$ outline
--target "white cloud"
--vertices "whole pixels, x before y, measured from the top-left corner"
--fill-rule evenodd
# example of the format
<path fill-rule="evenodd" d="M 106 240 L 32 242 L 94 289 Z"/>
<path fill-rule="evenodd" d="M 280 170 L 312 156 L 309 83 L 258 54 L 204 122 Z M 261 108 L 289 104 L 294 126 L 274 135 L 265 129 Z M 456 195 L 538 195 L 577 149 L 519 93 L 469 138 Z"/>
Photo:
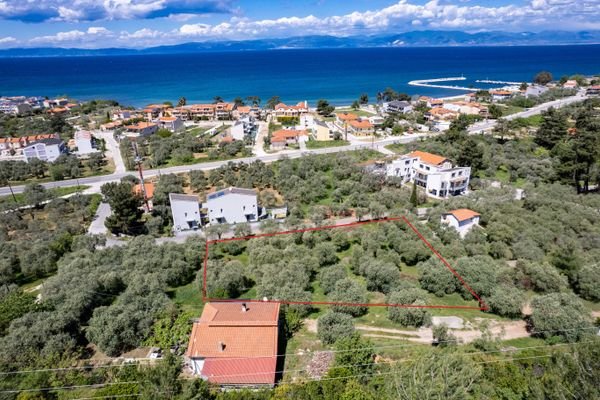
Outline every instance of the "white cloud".
<path fill-rule="evenodd" d="M 18 42 L 19 41 L 15 38 L 10 36 L 6 37 L 0 37 L 0 47 L 11 47 L 17 44 Z"/>
<path fill-rule="evenodd" d="M 94 42 L 114 36 L 113 32 L 103 27 L 89 27 L 86 31 L 74 30 L 63 32 L 59 32 L 53 35 L 36 37 L 29 40 L 30 43 L 35 45 L 44 44 L 48 44 L 50 45 L 55 44 L 64 45 L 65 43 L 71 45 L 81 45 L 87 47 L 94 47 Z"/>
<path fill-rule="evenodd" d="M 479 5 L 474 2 L 453 2 L 442 0 L 431 0 L 424 4 L 415 4 L 407 0 L 401 0 L 385 8 L 325 17 L 308 16 L 289 16 L 273 19 L 254 20 L 240 16 L 236 13 L 229 20 L 217 24 L 201 23 L 185 23 L 177 29 L 162 31 L 146 28 L 131 33 L 123 31 L 111 41 L 111 45 L 120 44 L 130 47 L 177 43 L 193 40 L 219 40 L 298 36 L 311 34 L 345 36 L 361 34 L 391 34 L 417 29 L 457 29 L 466 31 L 503 30 L 510 31 L 556 29 L 574 30 L 581 29 L 599 29 L 600 0 L 582 0 L 574 2 L 565 0 L 532 0 L 528 3 L 520 5 L 513 4 L 498 6 Z M 102 10 L 112 16 L 120 12 L 122 18 L 133 18 L 137 15 L 149 15 L 156 9 L 166 12 L 163 3 L 170 3 L 171 11 L 189 9 L 191 0 L 101 0 Z M 94 31 L 90 28 L 85 32 L 76 30 L 34 39 L 33 42 L 80 42 L 91 43 L 92 37 L 98 40 L 97 47 L 102 47 L 101 40 L 109 35 L 109 31 Z M 230 0 L 200 0 L 200 3 L 230 3 Z M 189 13 L 170 13 L 171 19 L 177 20 L 176 14 L 185 19 Z M 75 0 L 86 4 L 91 0 Z M 0 0 L 0 14 L 4 3 Z"/>
<path fill-rule="evenodd" d="M 190 14 L 234 13 L 233 0 L 36 0 L 0 0 L 0 19 L 7 19 L 28 22 L 63 21 L 75 22 L 82 21 L 93 21 L 111 19 L 138 19 L 168 17 L 173 15 Z"/>

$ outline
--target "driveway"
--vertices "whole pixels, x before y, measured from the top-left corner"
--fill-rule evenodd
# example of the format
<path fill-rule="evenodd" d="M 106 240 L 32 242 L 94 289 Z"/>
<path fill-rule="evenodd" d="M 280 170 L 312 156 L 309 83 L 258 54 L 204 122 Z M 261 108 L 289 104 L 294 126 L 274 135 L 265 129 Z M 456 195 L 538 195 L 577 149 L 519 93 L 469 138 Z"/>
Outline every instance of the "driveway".
<path fill-rule="evenodd" d="M 106 156 L 107 156 L 113 159 L 115 166 L 115 173 L 124 173 L 126 170 L 120 151 L 119 145 L 115 139 L 114 140 L 113 131 L 100 131 L 98 130 L 93 132 L 93 136 L 104 139 L 106 144 Z"/>
<path fill-rule="evenodd" d="M 96 213 L 94 219 L 90 225 L 88 229 L 88 234 L 92 235 L 93 234 L 103 235 L 107 233 L 107 230 L 104 224 L 106 219 L 111 213 L 111 209 L 108 203 L 101 202 L 99 206 Z"/>

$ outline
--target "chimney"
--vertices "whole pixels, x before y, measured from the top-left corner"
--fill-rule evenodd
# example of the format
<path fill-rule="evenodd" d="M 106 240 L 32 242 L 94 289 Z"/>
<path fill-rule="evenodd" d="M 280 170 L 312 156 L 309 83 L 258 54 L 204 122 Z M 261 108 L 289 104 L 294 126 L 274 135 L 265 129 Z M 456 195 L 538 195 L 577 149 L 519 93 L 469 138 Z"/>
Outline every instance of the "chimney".
<path fill-rule="evenodd" d="M 218 343 L 219 351 L 222 352 L 225 350 L 225 344 L 223 342 L 219 341 Z"/>
<path fill-rule="evenodd" d="M 242 309 L 242 312 L 245 312 L 243 313 L 247 312 L 248 309 L 246 303 L 242 303 L 241 305 Z"/>

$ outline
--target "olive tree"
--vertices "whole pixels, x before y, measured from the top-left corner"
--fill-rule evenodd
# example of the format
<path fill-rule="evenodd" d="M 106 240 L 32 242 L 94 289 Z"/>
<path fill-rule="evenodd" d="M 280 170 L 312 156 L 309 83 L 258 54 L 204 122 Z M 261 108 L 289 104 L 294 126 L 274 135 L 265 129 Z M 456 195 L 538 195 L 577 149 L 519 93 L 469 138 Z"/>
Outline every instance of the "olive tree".
<path fill-rule="evenodd" d="M 368 301 L 367 291 L 358 283 L 350 278 L 346 278 L 339 281 L 335 284 L 335 289 L 330 293 L 329 297 L 332 302 L 362 304 L 366 304 Z M 367 311 L 367 306 L 351 306 L 337 305 L 332 307 L 334 311 L 345 313 L 355 316 L 364 315 Z"/>
<path fill-rule="evenodd" d="M 510 318 L 519 318 L 521 315 L 521 311 L 524 300 L 524 293 L 513 287 L 503 285 L 495 288 L 490 296 L 485 298 L 485 301 L 490 308 L 490 311 L 498 315 Z"/>
<path fill-rule="evenodd" d="M 533 333 L 543 338 L 549 338 L 557 336 L 569 342 L 577 341 L 586 334 L 592 332 L 590 329 L 591 325 L 589 314 L 581 300 L 573 294 L 569 293 L 551 293 L 553 294 L 542 295 L 534 298 L 531 303 L 532 312 L 531 317 L 531 321 L 533 328 Z"/>
<path fill-rule="evenodd" d="M 427 305 L 425 293 L 422 290 L 414 288 L 410 288 L 390 293 L 387 299 L 387 304 L 403 305 L 401 306 L 388 306 L 388 318 L 392 321 L 404 326 L 408 326 L 419 327 L 425 325 L 429 325 L 431 321 L 431 316 L 427 309 L 418 307 Z"/>
<path fill-rule="evenodd" d="M 350 337 L 354 332 L 354 327 L 352 317 L 347 314 L 330 311 L 318 318 L 317 329 L 317 337 L 325 344 L 332 344 L 342 337 Z"/>

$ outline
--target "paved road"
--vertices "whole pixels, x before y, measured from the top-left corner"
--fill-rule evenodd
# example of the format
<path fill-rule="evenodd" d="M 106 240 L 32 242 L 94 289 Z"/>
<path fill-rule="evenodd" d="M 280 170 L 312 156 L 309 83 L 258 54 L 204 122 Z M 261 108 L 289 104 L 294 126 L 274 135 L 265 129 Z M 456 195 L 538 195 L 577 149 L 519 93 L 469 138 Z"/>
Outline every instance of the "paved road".
<path fill-rule="evenodd" d="M 353 143 L 347 146 L 307 150 L 300 150 L 284 151 L 277 154 L 268 154 L 232 160 L 209 162 L 192 165 L 149 170 L 144 171 L 145 177 L 152 177 L 162 174 L 187 172 L 191 170 L 210 170 L 215 169 L 232 161 L 238 163 L 248 163 L 258 160 L 268 163 L 276 161 L 282 157 L 297 158 L 307 154 L 325 154 L 356 150 L 364 148 L 373 148 L 380 151 L 385 145 L 396 143 L 408 143 L 424 137 L 435 135 L 435 133 L 424 133 L 383 139 L 369 144 L 363 144 Z M 108 175 L 53 182 L 42 184 L 47 188 L 65 187 L 81 185 L 90 185 L 97 187 L 106 182 L 117 181 L 127 175 L 133 174 L 133 172 L 116 172 Z M 505 118 L 509 120 L 521 117 L 527 117 L 541 113 L 551 107 L 559 108 L 575 102 L 586 100 L 587 96 L 580 94 L 542 104 L 522 112 L 511 115 Z M 469 128 L 470 133 L 478 133 L 490 130 L 495 126 L 496 120 L 479 122 Z M 24 189 L 24 185 L 12 187 L 15 193 L 21 193 Z M 10 194 L 8 187 L 2 187 L 0 191 L 0 196 Z"/>
<path fill-rule="evenodd" d="M 394 143 L 408 143 L 431 134 L 415 134 L 408 136 L 389 138 L 377 141 L 372 144 L 353 144 L 345 146 L 307 150 L 303 151 L 299 150 L 283 151 L 276 154 L 268 154 L 261 156 L 255 156 L 231 160 L 208 162 L 198 164 L 157 169 L 145 170 L 143 175 L 147 178 L 157 176 L 160 174 L 179 173 L 187 172 L 191 170 L 210 170 L 215 169 L 230 162 L 241 163 L 249 163 L 259 160 L 268 163 L 276 161 L 283 157 L 292 158 L 298 158 L 308 154 L 326 154 L 363 149 L 372 148 L 376 150 L 383 148 L 383 146 Z M 89 185 L 96 187 L 104 183 L 117 181 L 127 175 L 135 175 L 135 172 L 118 172 L 108 175 L 51 182 L 42 184 L 47 188 L 67 187 L 81 185 Z M 24 185 L 12 187 L 15 193 L 21 193 L 24 189 Z M 0 189 L 0 195 L 9 195 L 10 191 L 6 186 Z"/>
<path fill-rule="evenodd" d="M 559 108 L 578 102 L 582 101 L 588 98 L 587 96 L 580 92 L 577 95 L 556 100 L 538 105 L 521 112 L 509 115 L 503 119 L 508 120 L 513 120 L 517 118 L 525 118 L 542 113 L 552 107 Z M 467 130 L 471 133 L 479 133 L 483 131 L 487 131 L 494 128 L 497 122 L 496 120 L 486 120 L 474 124 Z"/>

